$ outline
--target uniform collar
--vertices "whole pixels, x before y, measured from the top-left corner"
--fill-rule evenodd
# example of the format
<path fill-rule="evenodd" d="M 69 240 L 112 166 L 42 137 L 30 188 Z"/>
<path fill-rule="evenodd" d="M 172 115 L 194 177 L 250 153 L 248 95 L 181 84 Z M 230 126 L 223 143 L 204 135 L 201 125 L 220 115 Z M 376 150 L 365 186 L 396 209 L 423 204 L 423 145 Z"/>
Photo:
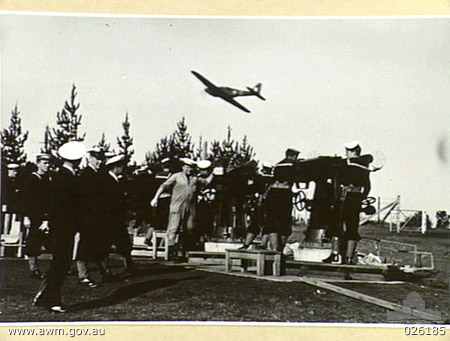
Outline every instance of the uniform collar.
<path fill-rule="evenodd" d="M 40 179 L 42 179 L 42 177 L 39 173 L 35 172 L 31 173 Z"/>
<path fill-rule="evenodd" d="M 116 174 L 111 171 L 109 171 L 108 174 L 117 182 L 119 182 L 119 178 Z"/>
<path fill-rule="evenodd" d="M 98 169 L 97 169 L 90 164 L 88 164 L 88 167 L 92 169 L 94 172 L 98 172 Z"/>
<path fill-rule="evenodd" d="M 62 167 L 67 169 L 68 170 L 74 175 L 76 175 L 76 172 L 73 168 L 66 164 L 62 164 L 64 165 Z"/>
<path fill-rule="evenodd" d="M 355 166 L 365 170 L 370 170 L 369 168 L 362 164 L 358 163 L 358 159 L 356 158 L 347 158 L 347 165 L 351 166 Z"/>

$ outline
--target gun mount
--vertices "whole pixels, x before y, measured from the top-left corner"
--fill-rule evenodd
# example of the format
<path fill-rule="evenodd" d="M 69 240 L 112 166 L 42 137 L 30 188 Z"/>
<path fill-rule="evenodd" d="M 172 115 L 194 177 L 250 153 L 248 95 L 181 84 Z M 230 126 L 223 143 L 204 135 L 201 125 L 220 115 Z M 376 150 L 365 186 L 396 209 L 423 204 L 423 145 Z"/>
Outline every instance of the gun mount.
<path fill-rule="evenodd" d="M 304 193 L 294 199 L 295 203 L 299 209 L 307 209 L 310 213 L 310 219 L 307 227 L 306 242 L 323 242 L 326 238 L 327 231 L 337 226 L 342 224 L 341 209 L 342 211 L 342 198 L 349 190 L 354 191 L 360 191 L 362 199 L 366 197 L 370 188 L 369 173 L 370 171 L 368 167 L 373 159 L 371 155 L 367 154 L 356 158 L 348 159 L 335 156 L 322 156 L 315 158 L 298 160 L 291 163 L 280 164 L 275 167 L 274 174 L 274 179 L 291 183 L 300 183 L 308 188 L 314 183 L 313 197 L 309 199 L 305 197 Z M 369 212 L 373 211 L 373 200 L 365 201 L 361 210 L 365 212 Z"/>

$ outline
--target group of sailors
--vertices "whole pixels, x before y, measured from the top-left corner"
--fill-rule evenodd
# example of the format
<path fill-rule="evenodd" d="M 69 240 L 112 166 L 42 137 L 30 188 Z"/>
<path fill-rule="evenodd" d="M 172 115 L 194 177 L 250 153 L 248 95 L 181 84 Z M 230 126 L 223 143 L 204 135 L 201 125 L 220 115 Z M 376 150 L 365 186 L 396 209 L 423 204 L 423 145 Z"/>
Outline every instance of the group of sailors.
<path fill-rule="evenodd" d="M 2 178 L 2 201 L 3 211 L 15 212 L 18 219 L 28 227 L 25 251 L 32 277 L 44 280 L 32 304 L 44 307 L 54 312 L 65 312 L 61 297 L 61 288 L 71 269 L 74 256 L 80 284 L 93 288 L 99 286 L 89 275 L 88 263 L 95 263 L 100 273 L 102 282 L 112 281 L 113 276 L 108 265 L 108 258 L 114 248 L 116 253 L 122 256 L 126 272 L 133 274 L 137 269 L 131 256 L 132 242 L 127 222 L 139 220 L 138 226 L 152 220 L 152 229 L 166 229 L 169 237 L 169 244 L 173 254 L 176 245 L 188 245 L 193 235 L 197 191 L 203 186 L 207 186 L 213 178 L 210 168 L 211 162 L 206 160 L 198 163 L 188 158 L 181 158 L 181 171 L 172 174 L 168 159 L 162 160 L 162 171 L 153 176 L 146 168 L 137 176 L 133 177 L 132 187 L 123 175 L 127 161 L 123 155 L 108 155 L 97 149 L 87 150 L 81 142 L 71 141 L 60 147 L 58 151 L 58 160 L 47 154 L 39 154 L 36 159 L 36 167 L 31 173 L 27 172 L 19 176 L 19 166 L 15 164 L 7 165 L 7 173 Z M 50 265 L 44 276 L 39 267 L 38 257 L 44 249 L 53 255 Z M 79 169 L 83 158 L 87 161 L 86 167 Z M 146 240 L 150 242 L 151 229 L 148 230 Z"/>
<path fill-rule="evenodd" d="M 214 216 L 213 208 L 215 189 L 221 180 L 220 174 L 209 160 L 194 161 L 188 158 L 180 158 L 181 170 L 175 172 L 170 159 L 162 159 L 160 172 L 153 173 L 147 168 L 143 168 L 134 178 L 132 190 L 123 176 L 127 161 L 122 155 L 108 155 L 97 149 L 87 150 L 81 142 L 71 140 L 58 149 L 58 165 L 55 172 L 54 156 L 41 154 L 36 157 L 36 169 L 26 177 L 20 190 L 17 181 L 18 165 L 9 165 L 2 189 L 3 199 L 7 200 L 11 210 L 21 211 L 23 220 L 29 228 L 25 251 L 32 277 L 44 280 L 33 301 L 34 305 L 41 306 L 55 312 L 65 312 L 61 296 L 61 288 L 72 267 L 74 255 L 80 284 L 93 288 L 99 286 L 90 276 L 88 263 L 96 263 L 103 283 L 112 280 L 113 276 L 108 266 L 108 259 L 114 245 L 115 252 L 122 256 L 126 273 L 135 273 L 137 269 L 131 256 L 132 244 L 127 223 L 134 220 L 136 226 L 147 226 L 145 242 L 150 244 L 153 230 L 167 230 L 170 257 L 174 257 L 194 248 L 202 236 L 211 234 Z M 273 178 L 275 166 L 295 164 L 300 151 L 290 148 L 285 151 L 285 158 L 276 165 L 265 162 L 249 177 L 245 178 L 246 186 L 235 186 L 240 192 L 253 198 L 254 204 L 247 213 L 249 218 L 243 248 L 248 248 L 257 235 L 261 234 L 271 250 L 281 251 L 292 232 L 292 216 L 293 182 Z M 331 255 L 325 262 L 335 261 L 338 253 L 338 240 L 345 236 L 351 254 L 358 238 L 359 212 L 361 201 L 367 194 L 367 190 L 358 196 L 343 215 L 346 231 L 334 231 L 332 236 L 333 248 Z M 44 275 L 39 268 L 38 259 L 44 246 L 53 256 L 48 270 Z M 361 154 L 360 145 L 346 147 L 348 153 Z M 17 191 L 23 191 L 22 200 L 12 200 Z M 79 242 L 74 249 L 75 234 L 79 234 Z M 87 165 L 80 169 L 82 159 L 87 160 Z"/>

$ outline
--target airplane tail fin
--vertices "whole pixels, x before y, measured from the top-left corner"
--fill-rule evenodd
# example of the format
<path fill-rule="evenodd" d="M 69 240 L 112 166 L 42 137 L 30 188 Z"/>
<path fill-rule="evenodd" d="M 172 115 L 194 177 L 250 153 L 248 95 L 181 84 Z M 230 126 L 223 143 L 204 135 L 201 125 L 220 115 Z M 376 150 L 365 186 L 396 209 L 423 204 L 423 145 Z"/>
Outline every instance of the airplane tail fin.
<path fill-rule="evenodd" d="M 247 87 L 248 90 L 254 95 L 263 100 L 265 100 L 265 98 L 260 94 L 261 90 L 261 83 L 256 84 L 253 88 Z"/>

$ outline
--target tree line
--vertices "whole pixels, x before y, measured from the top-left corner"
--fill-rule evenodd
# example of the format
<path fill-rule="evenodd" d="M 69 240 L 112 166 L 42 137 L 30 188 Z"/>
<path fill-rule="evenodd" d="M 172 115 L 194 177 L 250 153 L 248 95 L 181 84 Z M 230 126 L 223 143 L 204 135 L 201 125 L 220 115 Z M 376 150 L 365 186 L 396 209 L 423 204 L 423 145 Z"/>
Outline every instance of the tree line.
<path fill-rule="evenodd" d="M 209 143 L 200 136 L 197 145 L 188 131 L 188 129 L 184 115 L 177 124 L 174 132 L 166 135 L 157 142 L 154 150 L 146 153 L 142 164 L 156 171 L 164 158 L 176 159 L 182 157 L 189 157 L 195 159 L 208 159 L 226 167 L 236 167 L 249 161 L 255 157 L 255 153 L 246 136 L 239 142 L 232 138 L 232 128 L 228 125 L 226 137 L 222 141 L 214 140 Z M 84 141 L 86 134 L 80 132 L 83 116 L 79 112 L 80 104 L 77 100 L 76 86 L 72 85 L 70 97 L 64 104 L 62 109 L 56 113 L 56 123 L 55 127 L 46 126 L 43 138 L 43 146 L 39 151 L 56 156 L 60 146 L 69 141 Z M 20 114 L 17 103 L 11 112 L 10 124 L 0 132 L 2 154 L 1 159 L 2 168 L 11 163 L 22 165 L 28 162 L 24 147 L 29 135 L 29 131 L 23 132 Z M 107 140 L 104 131 L 99 142 L 93 146 L 105 153 L 113 153 L 123 155 L 127 161 L 126 173 L 131 174 L 138 167 L 136 162 L 132 162 L 134 140 L 130 133 L 131 124 L 128 111 L 126 113 L 122 126 L 123 132 L 121 136 L 116 138 L 117 146 L 117 153 Z"/>

